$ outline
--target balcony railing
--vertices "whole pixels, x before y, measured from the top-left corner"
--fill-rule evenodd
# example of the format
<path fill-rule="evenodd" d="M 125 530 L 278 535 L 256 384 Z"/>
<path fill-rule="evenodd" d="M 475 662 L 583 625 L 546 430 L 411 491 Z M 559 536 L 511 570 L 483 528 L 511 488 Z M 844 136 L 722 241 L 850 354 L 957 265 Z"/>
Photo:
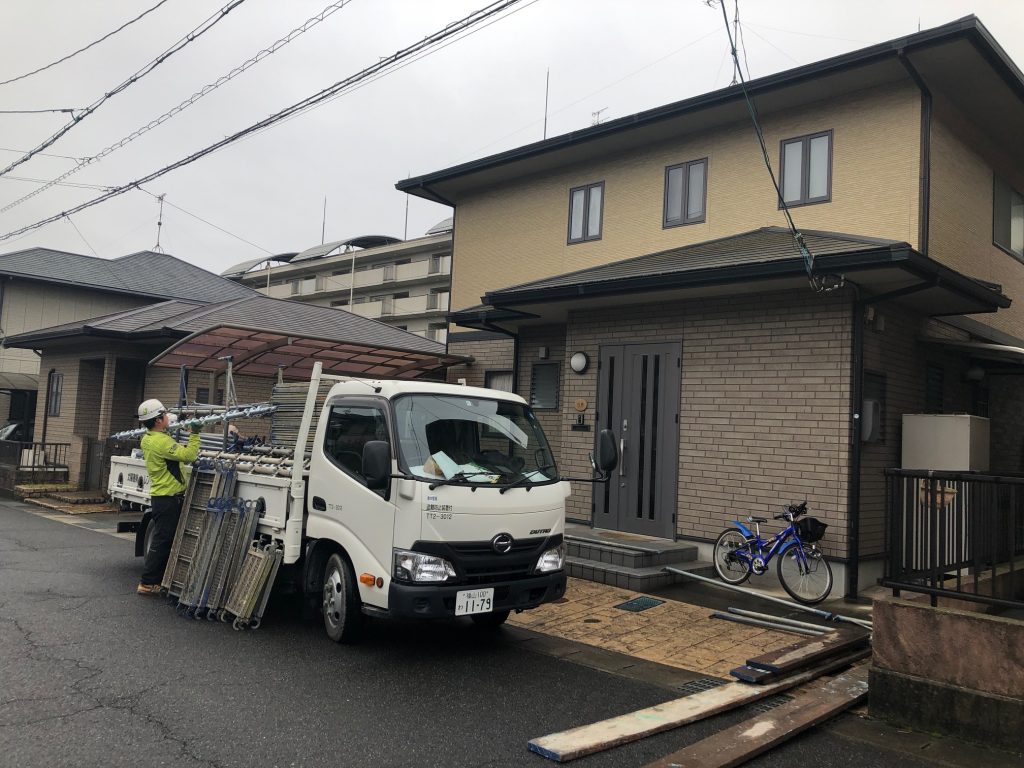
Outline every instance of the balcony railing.
<path fill-rule="evenodd" d="M 1002 607 L 1024 608 L 1018 585 L 1024 575 L 1024 478 L 964 473 L 886 469 L 888 498 L 886 527 L 888 547 L 885 576 L 880 583 L 891 588 L 896 596 L 902 590 L 930 595 L 933 606 L 941 596 Z"/>

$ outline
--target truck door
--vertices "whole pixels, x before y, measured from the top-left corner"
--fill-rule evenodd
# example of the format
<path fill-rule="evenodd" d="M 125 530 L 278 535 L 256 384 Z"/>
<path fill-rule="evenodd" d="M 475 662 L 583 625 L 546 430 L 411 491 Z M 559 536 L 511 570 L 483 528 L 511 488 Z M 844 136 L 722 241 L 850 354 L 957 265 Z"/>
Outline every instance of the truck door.
<path fill-rule="evenodd" d="M 386 578 L 390 576 L 395 508 L 390 499 L 390 490 L 377 492 L 367 488 L 362 472 L 362 450 L 367 441 L 382 440 L 392 443 L 386 408 L 382 400 L 345 398 L 329 403 L 325 427 L 312 455 L 309 479 L 309 513 L 306 532 L 310 537 L 331 539 L 342 545 L 350 556 L 356 576 L 365 571 Z"/>

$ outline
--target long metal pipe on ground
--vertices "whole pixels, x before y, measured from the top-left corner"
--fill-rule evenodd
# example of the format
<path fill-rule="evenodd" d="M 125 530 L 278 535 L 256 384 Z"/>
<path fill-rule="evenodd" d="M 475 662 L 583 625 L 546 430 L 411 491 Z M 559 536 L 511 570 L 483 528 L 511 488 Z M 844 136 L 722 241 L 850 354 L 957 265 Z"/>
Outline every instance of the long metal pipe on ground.
<path fill-rule="evenodd" d="M 776 631 L 788 632 L 805 636 L 818 637 L 826 634 L 827 630 L 814 631 L 793 626 L 786 624 L 762 620 L 729 613 L 713 612 L 711 615 L 712 618 L 720 619 L 742 624 L 767 628 Z"/>
<path fill-rule="evenodd" d="M 788 618 L 741 609 L 733 607 L 727 609 L 729 613 L 752 618 L 780 623 L 800 628 L 821 632 L 834 632 L 834 628 L 803 622 Z"/>
<path fill-rule="evenodd" d="M 817 615 L 831 621 L 840 621 L 854 624 L 870 630 L 873 629 L 871 622 L 826 611 L 768 595 L 752 590 L 743 588 L 672 567 L 667 565 L 662 571 L 683 576 L 743 594 L 758 597 L 762 599 Z"/>

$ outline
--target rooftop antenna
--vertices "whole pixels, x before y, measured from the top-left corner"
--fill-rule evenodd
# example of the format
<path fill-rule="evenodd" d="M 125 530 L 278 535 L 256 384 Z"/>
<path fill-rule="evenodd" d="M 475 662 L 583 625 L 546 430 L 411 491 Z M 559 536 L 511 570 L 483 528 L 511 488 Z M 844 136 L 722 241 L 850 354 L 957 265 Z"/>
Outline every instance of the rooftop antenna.
<path fill-rule="evenodd" d="M 591 125 L 594 126 L 601 124 L 601 113 L 607 109 L 607 106 L 592 113 L 592 121 Z"/>
<path fill-rule="evenodd" d="M 550 67 L 546 71 L 545 97 L 544 106 L 543 139 L 546 139 L 547 128 L 548 110 L 549 84 L 550 78 Z"/>
<path fill-rule="evenodd" d="M 159 253 L 164 253 L 160 244 L 162 223 L 162 216 L 165 194 L 164 193 L 157 196 L 159 204 L 159 210 L 157 226 L 157 236 L 156 243 L 153 249 L 154 252 Z"/>
<path fill-rule="evenodd" d="M 321 244 L 323 245 L 325 242 L 326 213 L 327 201 L 327 196 L 325 195 L 324 199 L 323 208 L 322 223 Z"/>

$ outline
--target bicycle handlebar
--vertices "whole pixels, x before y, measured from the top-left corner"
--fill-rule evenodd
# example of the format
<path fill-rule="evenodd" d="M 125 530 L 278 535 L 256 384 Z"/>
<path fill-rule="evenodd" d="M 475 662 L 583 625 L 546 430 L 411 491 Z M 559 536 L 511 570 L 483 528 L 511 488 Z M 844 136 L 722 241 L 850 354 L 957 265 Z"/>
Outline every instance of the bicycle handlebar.
<path fill-rule="evenodd" d="M 793 522 L 799 516 L 806 514 L 807 510 L 807 502 L 805 501 L 800 504 L 791 504 L 785 507 L 783 513 L 774 516 L 774 519 L 779 520 L 785 520 L 789 522 Z"/>

